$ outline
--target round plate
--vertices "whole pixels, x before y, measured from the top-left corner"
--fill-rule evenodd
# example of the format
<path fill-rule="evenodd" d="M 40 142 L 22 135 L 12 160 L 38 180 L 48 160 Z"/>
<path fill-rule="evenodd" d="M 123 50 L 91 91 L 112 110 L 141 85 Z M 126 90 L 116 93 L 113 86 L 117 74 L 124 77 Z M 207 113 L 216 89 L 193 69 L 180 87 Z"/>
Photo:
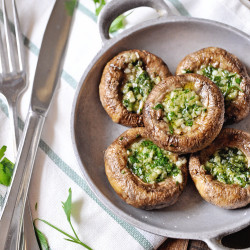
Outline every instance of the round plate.
<path fill-rule="evenodd" d="M 89 184 L 101 201 L 116 214 L 135 226 L 159 235 L 182 238 L 203 239 L 214 237 L 223 233 L 236 231 L 250 223 L 250 207 L 233 210 L 225 210 L 208 203 L 201 198 L 190 178 L 184 191 L 177 203 L 164 209 L 150 211 L 146 211 L 132 207 L 119 198 L 110 185 L 105 174 L 104 165 L 104 152 L 114 139 L 128 128 L 113 123 L 102 107 L 99 97 L 99 84 L 103 69 L 106 63 L 119 52 L 130 49 L 146 50 L 162 58 L 174 74 L 177 65 L 184 56 L 205 47 L 212 46 L 224 48 L 238 57 L 249 69 L 250 65 L 250 58 L 246 56 L 250 49 L 250 40 L 248 36 L 228 26 L 214 22 L 200 19 L 178 17 L 162 18 L 144 23 L 141 27 L 136 27 L 107 42 L 92 62 L 83 76 L 75 97 L 72 116 L 72 127 L 73 143 L 80 167 Z M 234 127 L 250 132 L 250 116 Z"/>

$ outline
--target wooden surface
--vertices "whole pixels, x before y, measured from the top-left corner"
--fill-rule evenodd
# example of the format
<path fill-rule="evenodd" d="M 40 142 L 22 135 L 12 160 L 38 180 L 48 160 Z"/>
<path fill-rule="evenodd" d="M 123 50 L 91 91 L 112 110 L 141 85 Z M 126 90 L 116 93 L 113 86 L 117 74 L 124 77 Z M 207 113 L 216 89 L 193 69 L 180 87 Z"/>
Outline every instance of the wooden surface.
<path fill-rule="evenodd" d="M 207 246 L 207 244 L 201 241 L 195 240 L 191 240 L 175 239 L 169 238 L 157 249 L 160 250 L 207 250 L 211 249 Z M 250 226 L 238 232 L 224 237 L 222 240 L 223 245 L 230 248 L 236 248 L 243 249 L 247 248 L 250 249 Z"/>

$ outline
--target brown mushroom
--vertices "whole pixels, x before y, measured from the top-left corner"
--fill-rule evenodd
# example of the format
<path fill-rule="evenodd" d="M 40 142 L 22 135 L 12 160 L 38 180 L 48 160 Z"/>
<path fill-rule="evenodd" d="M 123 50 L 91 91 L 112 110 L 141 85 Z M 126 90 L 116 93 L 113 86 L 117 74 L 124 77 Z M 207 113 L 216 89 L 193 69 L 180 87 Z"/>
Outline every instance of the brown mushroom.
<path fill-rule="evenodd" d="M 120 53 L 107 63 L 104 69 L 99 88 L 100 99 L 104 108 L 113 121 L 130 127 L 143 126 L 142 110 L 148 94 L 151 90 L 153 86 L 151 86 L 163 80 L 171 74 L 166 64 L 158 57 L 144 50 L 143 51 L 137 50 L 128 50 Z M 128 87 L 128 82 L 130 82 L 132 86 Z M 145 91 L 142 94 L 141 91 Z M 126 94 L 122 93 L 126 91 Z"/>
<path fill-rule="evenodd" d="M 214 47 L 208 47 L 195 52 L 188 55 L 181 61 L 177 67 L 176 75 L 182 74 L 186 72 L 191 72 L 195 73 L 204 74 L 216 83 L 220 88 L 225 98 L 225 121 L 227 124 L 231 124 L 235 122 L 238 122 L 247 116 L 250 110 L 250 78 L 244 65 L 240 61 L 237 57 L 223 49 Z M 221 79 L 223 72 L 226 72 L 225 76 L 228 75 L 228 79 L 223 82 Z M 203 69 L 210 69 L 207 71 Z M 211 70 L 214 70 L 213 74 Z M 232 76 L 235 74 L 237 76 Z"/>
<path fill-rule="evenodd" d="M 165 81 L 156 85 L 149 95 L 144 108 L 144 124 L 149 133 L 151 139 L 159 146 L 167 150 L 181 154 L 195 152 L 204 148 L 214 140 L 221 130 L 224 120 L 224 99 L 218 87 L 211 81 L 207 78 L 203 76 L 195 74 L 186 74 L 184 75 L 168 77 Z M 190 88 L 190 92 L 195 103 L 188 106 L 189 100 L 187 102 L 185 92 Z M 189 122 L 187 119 L 190 115 L 193 117 L 193 112 L 202 113 Z M 180 129 L 173 129 L 173 126 L 180 126 Z M 198 112 L 196 111 L 198 102 L 201 103 L 199 106 Z M 159 114 L 159 108 L 163 110 L 162 114 Z M 172 115 L 176 117 L 173 122 L 173 118 L 168 117 Z M 171 97 L 174 92 L 177 93 L 175 97 Z M 172 113 L 171 108 L 178 110 Z M 170 108 L 166 110 L 166 106 L 168 107 L 170 104 Z M 167 97 L 169 101 L 165 102 Z M 183 107 L 180 105 L 187 105 Z M 180 92 L 179 97 L 177 94 Z"/>
<path fill-rule="evenodd" d="M 174 204 L 185 187 L 187 179 L 187 166 L 185 157 L 179 157 L 177 154 L 169 152 L 172 162 L 178 165 L 178 183 L 176 177 L 170 176 L 159 182 L 149 183 L 145 182 L 135 174 L 132 171 L 127 165 L 128 161 L 128 154 L 127 152 L 130 146 L 141 140 L 146 140 L 149 138 L 145 128 L 138 127 L 129 129 L 116 139 L 108 148 L 105 153 L 105 168 L 106 174 L 111 185 L 118 195 L 127 203 L 135 207 L 148 210 L 162 208 Z"/>
<path fill-rule="evenodd" d="M 218 206 L 227 209 L 233 209 L 242 207 L 248 205 L 250 202 L 250 184 L 243 187 L 238 184 L 227 184 L 217 180 L 210 174 L 205 170 L 204 165 L 209 159 L 217 150 L 222 149 L 226 147 L 236 148 L 242 151 L 246 157 L 248 162 L 248 168 L 250 172 L 249 164 L 250 160 L 250 136 L 248 133 L 238 130 L 230 128 L 227 128 L 222 130 L 218 137 L 208 147 L 201 151 L 191 155 L 189 163 L 189 171 L 192 178 L 194 182 L 196 187 L 200 194 L 206 201 Z"/>

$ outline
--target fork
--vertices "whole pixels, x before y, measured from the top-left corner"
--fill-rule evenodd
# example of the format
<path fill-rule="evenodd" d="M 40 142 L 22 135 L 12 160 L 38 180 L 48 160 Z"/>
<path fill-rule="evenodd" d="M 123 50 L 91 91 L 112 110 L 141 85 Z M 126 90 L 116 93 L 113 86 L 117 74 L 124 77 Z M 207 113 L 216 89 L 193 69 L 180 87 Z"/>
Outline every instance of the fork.
<path fill-rule="evenodd" d="M 18 125 L 17 104 L 20 96 L 27 87 L 28 83 L 26 80 L 26 67 L 24 57 L 24 51 L 23 42 L 17 11 L 15 0 L 11 0 L 13 18 L 14 30 L 11 30 L 11 26 L 9 21 L 6 3 L 6 0 L 1 0 L 3 16 L 3 24 L 1 25 L 0 48 L 0 91 L 5 97 L 8 103 L 8 107 L 10 121 L 10 125 L 12 133 L 13 149 L 14 157 L 16 157 L 17 149 L 20 141 Z M 24 225 L 22 233 L 23 238 L 20 241 L 20 249 L 39 249 L 37 243 L 34 231 L 33 224 L 28 201 L 27 201 L 25 209 L 24 220 Z M 10 33 L 13 31 L 14 35 Z"/>
<path fill-rule="evenodd" d="M 13 148 L 14 155 L 16 158 L 17 149 L 20 140 L 18 127 L 17 106 L 17 102 L 21 93 L 25 90 L 27 86 L 25 65 L 24 58 L 24 50 L 22 41 L 22 37 L 20 31 L 20 27 L 18 19 L 16 7 L 15 0 L 11 0 L 12 4 L 13 18 L 14 26 L 14 30 L 15 36 L 12 35 L 8 15 L 6 9 L 6 5 L 5 0 L 2 0 L 3 22 L 2 29 L 1 27 L 2 38 L 0 38 L 0 71 L 1 69 L 0 78 L 0 91 L 5 97 L 8 103 L 9 111 L 10 124 L 12 132 Z M 15 39 L 15 41 L 13 40 L 13 36 Z"/>

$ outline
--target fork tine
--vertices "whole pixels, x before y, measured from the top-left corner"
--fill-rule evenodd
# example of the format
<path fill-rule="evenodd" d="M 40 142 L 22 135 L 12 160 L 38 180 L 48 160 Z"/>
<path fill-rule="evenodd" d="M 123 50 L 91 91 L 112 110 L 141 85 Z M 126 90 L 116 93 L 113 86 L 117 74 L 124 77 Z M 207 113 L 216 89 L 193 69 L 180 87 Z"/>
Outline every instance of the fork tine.
<path fill-rule="evenodd" d="M 0 35 L 0 70 L 2 71 L 0 71 L 2 74 L 6 74 L 7 70 L 7 62 L 6 55 L 3 45 L 2 37 Z"/>
<path fill-rule="evenodd" d="M 14 46 L 13 41 L 11 36 L 11 32 L 10 29 L 8 16 L 6 8 L 5 0 L 2 0 L 3 19 L 4 24 L 5 38 L 5 42 L 7 55 L 8 65 L 9 71 L 12 72 L 17 70 L 16 62 L 14 54 L 15 49 Z"/>
<path fill-rule="evenodd" d="M 21 30 L 18 16 L 17 11 L 16 5 L 16 1 L 14 0 L 12 0 L 13 15 L 14 21 L 13 19 L 14 23 L 15 32 L 17 51 L 18 55 L 19 69 L 21 71 L 25 70 L 24 49 L 23 40 L 22 38 L 22 35 L 20 31 Z"/>

